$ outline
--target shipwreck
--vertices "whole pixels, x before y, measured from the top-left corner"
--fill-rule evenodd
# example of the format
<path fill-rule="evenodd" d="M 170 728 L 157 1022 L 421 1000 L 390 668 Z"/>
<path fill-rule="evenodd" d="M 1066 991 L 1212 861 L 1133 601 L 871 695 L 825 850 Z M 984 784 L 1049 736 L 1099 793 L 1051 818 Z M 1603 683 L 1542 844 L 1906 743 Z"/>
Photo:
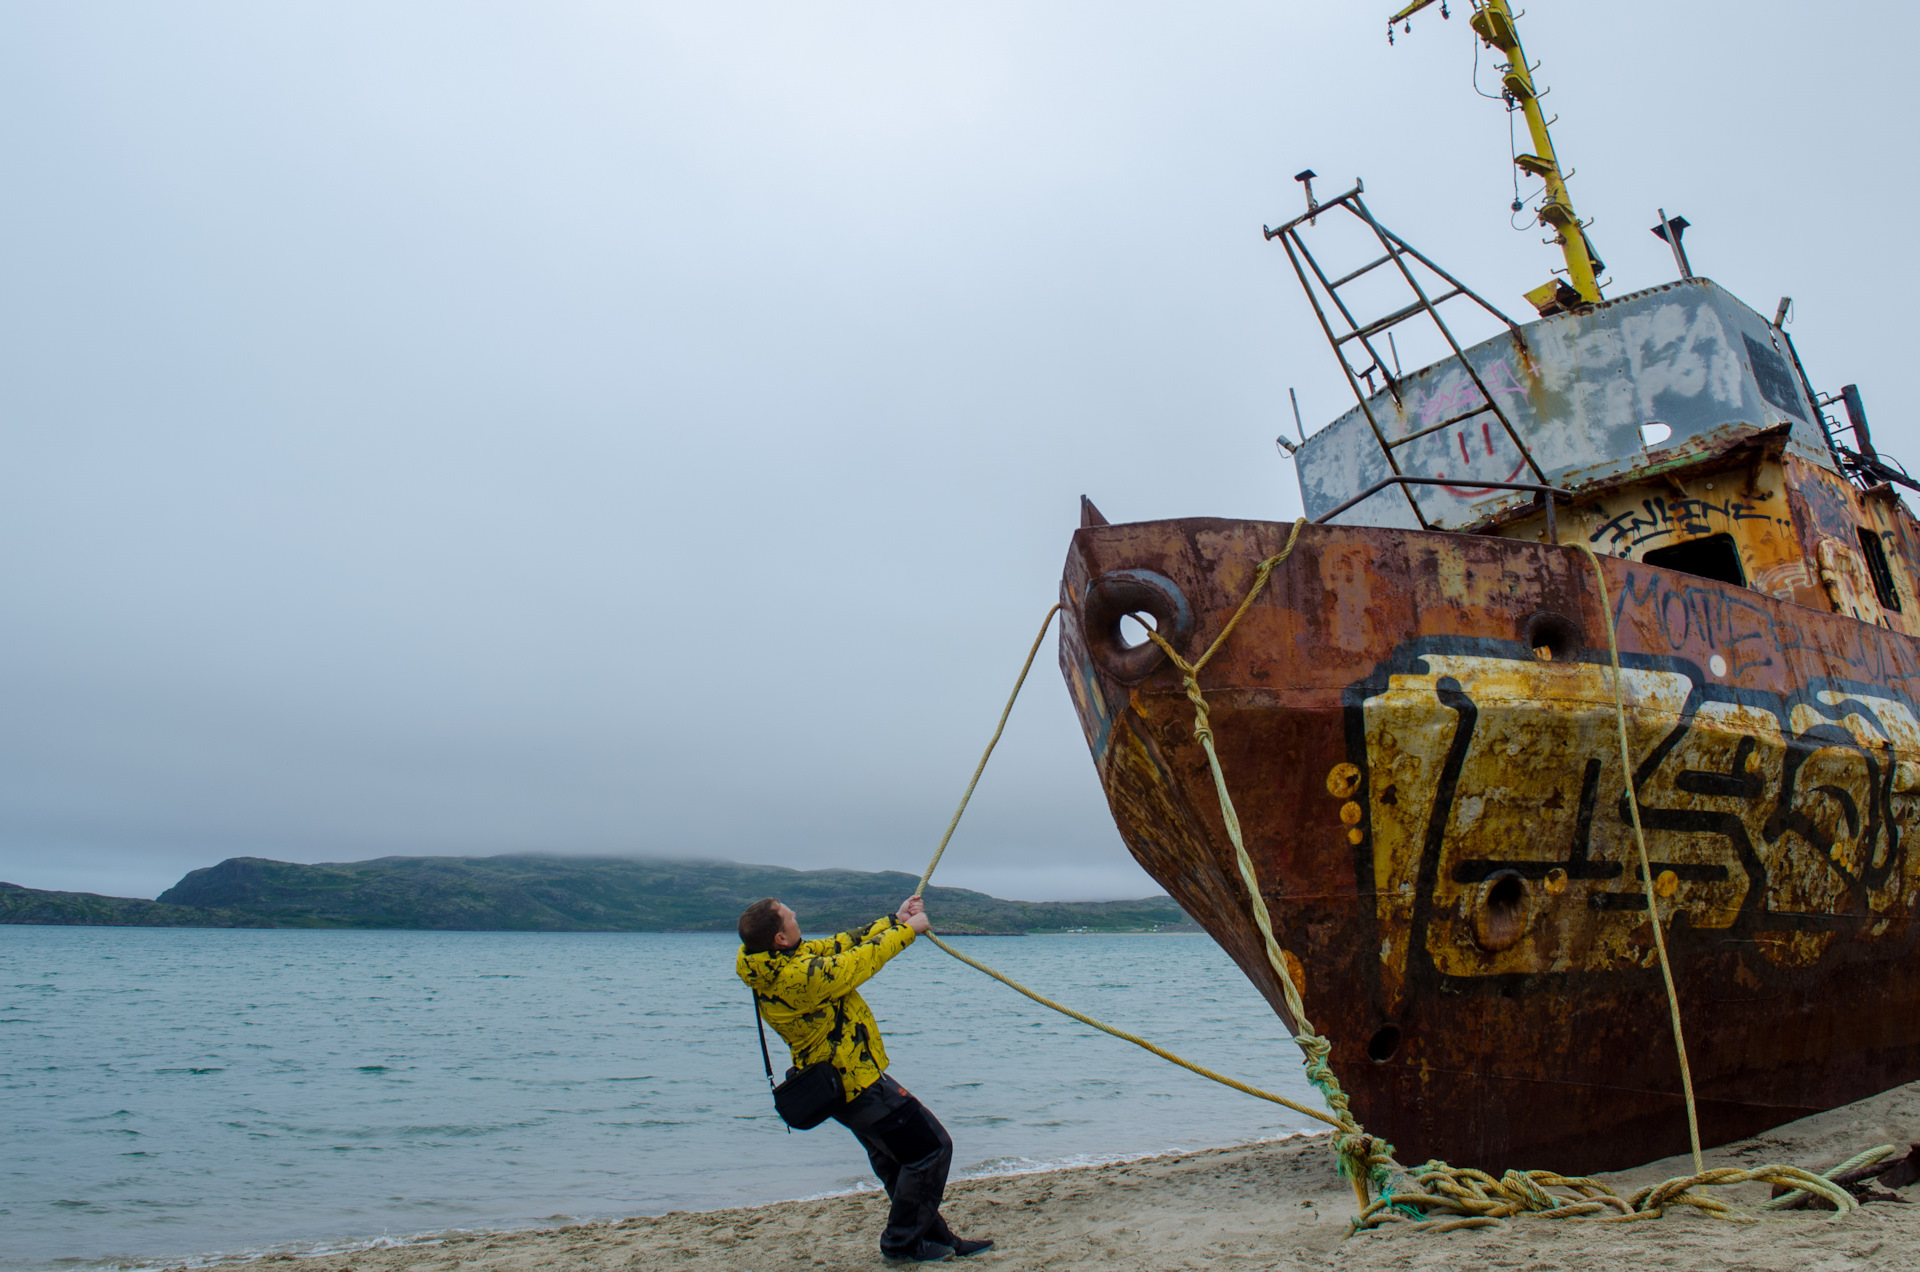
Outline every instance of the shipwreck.
<path fill-rule="evenodd" d="M 1301 214 L 1265 231 L 1310 301 L 1354 397 L 1353 409 L 1313 433 L 1286 439 L 1309 524 L 1203 679 L 1215 738 L 1277 934 L 1360 1120 L 1412 1159 L 1602 1171 L 1685 1150 L 1688 1133 L 1647 901 L 1657 895 L 1682 1003 L 1703 1138 L 1722 1143 L 1920 1077 L 1920 642 L 1920 531 L 1898 492 L 1920 486 L 1875 447 L 1859 390 L 1817 391 L 1786 332 L 1787 301 L 1768 317 L 1689 268 L 1678 218 L 1658 217 L 1679 277 L 1614 298 L 1566 186 L 1506 0 L 1475 0 L 1473 33 L 1499 56 L 1506 107 L 1524 117 L 1535 149 L 1514 161 L 1541 183 L 1535 211 L 1565 261 L 1517 322 L 1377 219 L 1360 184 L 1319 199 L 1306 172 Z M 1062 578 L 1061 665 L 1117 825 L 1132 855 L 1213 935 L 1286 1020 L 1285 1004 L 1252 920 L 1177 670 L 1131 623 L 1149 625 L 1185 657 L 1211 643 L 1292 528 L 1286 523 L 1202 518 L 1111 525 L 1085 501 Z M 1580 542 L 1600 553 L 1620 646 L 1632 769 L 1623 772 L 1601 595 Z M 1417 326 L 1438 337 L 1441 357 L 1403 375 L 1396 342 Z M 1336 261 L 1318 243 L 1338 225 L 1366 251 Z M 1641 877 L 1628 800 L 1644 820 L 1654 879 Z M 1462 344 L 1453 314 L 1472 312 L 1497 334 Z"/>

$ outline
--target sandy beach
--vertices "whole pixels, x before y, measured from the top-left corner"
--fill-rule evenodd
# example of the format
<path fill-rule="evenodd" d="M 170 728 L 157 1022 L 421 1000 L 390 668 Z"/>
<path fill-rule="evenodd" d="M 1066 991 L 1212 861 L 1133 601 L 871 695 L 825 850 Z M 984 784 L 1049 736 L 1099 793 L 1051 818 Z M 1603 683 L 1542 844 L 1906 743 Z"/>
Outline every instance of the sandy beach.
<path fill-rule="evenodd" d="M 1333 1170 L 1325 1137 L 1306 1137 L 1083 1168 L 972 1180 L 953 1185 L 945 1212 L 957 1232 L 996 1239 L 998 1249 L 954 1264 L 1011 1271 L 1104 1272 L 1122 1269 L 1515 1269 L 1670 1268 L 1779 1272 L 1920 1267 L 1920 1206 L 1876 1202 L 1844 1217 L 1807 1211 L 1736 1224 L 1681 1210 L 1657 1220 L 1622 1225 L 1520 1218 L 1500 1228 L 1439 1234 L 1390 1231 L 1345 1238 L 1355 1199 Z M 369 1249 L 323 1257 L 269 1256 L 268 1262 L 297 1264 L 289 1272 L 619 1272 L 883 1268 L 875 1243 L 885 1200 L 873 1191 L 821 1199 L 506 1233 L 457 1235 L 427 1244 Z M 1709 1165 L 1797 1164 L 1819 1171 L 1876 1144 L 1907 1145 L 1920 1138 L 1920 1083 L 1711 1151 Z M 1690 1172 L 1687 1158 L 1670 1158 L 1606 1177 L 1620 1192 Z M 1766 1198 L 1764 1185 L 1716 1191 L 1752 1202 Z"/>

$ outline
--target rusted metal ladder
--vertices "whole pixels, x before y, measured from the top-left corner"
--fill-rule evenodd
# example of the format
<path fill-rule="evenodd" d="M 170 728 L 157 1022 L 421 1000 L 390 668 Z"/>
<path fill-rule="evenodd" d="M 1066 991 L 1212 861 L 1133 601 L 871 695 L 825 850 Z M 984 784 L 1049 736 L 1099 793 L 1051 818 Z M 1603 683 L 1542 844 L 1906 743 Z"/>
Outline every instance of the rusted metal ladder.
<path fill-rule="evenodd" d="M 1357 179 L 1353 188 L 1323 203 L 1315 201 L 1311 183 L 1316 174 L 1306 171 L 1295 177 L 1306 189 L 1308 211 L 1276 228 L 1262 228 L 1268 241 L 1279 237 L 1360 407 L 1395 477 L 1406 477 L 1394 453 L 1401 446 L 1486 413 L 1497 418 L 1540 484 L 1547 480 L 1511 420 L 1503 412 L 1441 315 L 1439 305 L 1464 295 L 1509 328 L 1521 340 L 1521 326 L 1376 220 L 1362 200 L 1363 183 Z M 1395 327 L 1422 316 L 1429 317 L 1480 394 L 1480 404 L 1443 420 L 1389 440 L 1374 407 L 1373 374 L 1379 374 L 1396 407 L 1401 403 L 1400 375 L 1381 357 L 1376 342 Z M 1319 217 L 1342 210 L 1360 220 L 1376 238 L 1383 255 L 1337 278 L 1329 278 L 1301 236 L 1301 226 L 1316 226 Z M 1413 301 L 1371 322 L 1357 320 L 1339 290 L 1389 263 L 1395 266 L 1414 297 Z M 1406 262 L 1410 257 L 1448 284 L 1448 290 L 1430 297 Z M 1432 528 L 1408 484 L 1399 485 L 1422 529 Z M 1371 361 L 1357 372 L 1348 356 L 1347 347 L 1357 342 Z M 1327 314 L 1330 304 L 1349 329 L 1337 333 Z"/>

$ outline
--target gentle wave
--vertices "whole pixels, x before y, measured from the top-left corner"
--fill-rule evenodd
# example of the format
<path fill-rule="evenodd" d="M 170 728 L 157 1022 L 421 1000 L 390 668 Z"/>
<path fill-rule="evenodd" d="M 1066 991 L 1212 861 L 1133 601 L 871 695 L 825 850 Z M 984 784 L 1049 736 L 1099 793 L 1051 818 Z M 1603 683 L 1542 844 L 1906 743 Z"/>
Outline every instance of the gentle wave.
<path fill-rule="evenodd" d="M 716 935 L 322 932 L 0 927 L 0 1019 L 14 1022 L 0 1051 L 0 1083 L 13 1119 L 0 1175 L 3 1272 L 194 1265 L 225 1258 L 332 1252 L 675 1210 L 700 1211 L 873 1187 L 862 1153 L 843 1131 L 788 1134 L 772 1115 L 746 993 L 731 976 L 733 942 Z M 959 1179 L 1134 1160 L 1177 1149 L 1247 1142 L 1308 1130 L 1300 1117 L 1211 1084 L 1037 1007 L 928 948 L 912 948 L 863 990 L 881 1019 L 895 1071 L 953 1131 Z M 1213 1066 L 1315 1103 L 1286 1032 L 1221 951 L 1203 936 L 1076 936 L 997 942 L 992 955 L 1012 975 Z"/>

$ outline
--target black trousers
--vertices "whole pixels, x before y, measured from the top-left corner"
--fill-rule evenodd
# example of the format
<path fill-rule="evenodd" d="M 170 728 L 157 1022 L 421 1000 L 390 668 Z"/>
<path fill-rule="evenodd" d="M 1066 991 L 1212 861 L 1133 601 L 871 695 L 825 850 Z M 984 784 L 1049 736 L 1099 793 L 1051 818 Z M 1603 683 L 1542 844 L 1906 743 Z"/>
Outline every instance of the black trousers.
<path fill-rule="evenodd" d="M 833 1115 L 854 1134 L 866 1150 L 873 1169 L 892 1203 L 880 1244 L 882 1255 L 898 1256 L 910 1254 L 923 1239 L 951 1245 L 955 1239 L 939 1212 L 954 1149 L 950 1136 L 924 1105 L 886 1074 Z"/>

